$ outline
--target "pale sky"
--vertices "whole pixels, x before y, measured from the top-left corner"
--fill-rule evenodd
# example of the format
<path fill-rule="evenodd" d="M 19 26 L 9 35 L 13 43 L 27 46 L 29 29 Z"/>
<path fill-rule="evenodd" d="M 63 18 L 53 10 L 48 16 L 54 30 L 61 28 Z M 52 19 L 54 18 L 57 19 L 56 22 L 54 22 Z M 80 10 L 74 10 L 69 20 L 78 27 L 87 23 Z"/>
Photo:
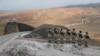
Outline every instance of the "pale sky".
<path fill-rule="evenodd" d="M 0 0 L 0 10 L 25 10 L 38 9 L 49 8 L 58 7 L 72 5 L 84 4 L 93 3 L 99 3 L 100 1 L 100 0 Z"/>

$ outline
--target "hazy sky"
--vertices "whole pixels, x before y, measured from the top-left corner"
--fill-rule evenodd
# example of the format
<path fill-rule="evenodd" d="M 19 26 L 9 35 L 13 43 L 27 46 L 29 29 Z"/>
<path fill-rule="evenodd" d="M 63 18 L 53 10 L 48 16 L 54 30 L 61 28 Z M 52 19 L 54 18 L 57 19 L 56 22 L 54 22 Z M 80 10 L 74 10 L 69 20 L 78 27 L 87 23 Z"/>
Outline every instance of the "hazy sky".
<path fill-rule="evenodd" d="M 71 5 L 82 4 L 95 3 L 99 3 L 100 1 L 100 0 L 0 0 L 0 10 L 20 10 L 33 9 L 47 8 L 57 7 Z"/>

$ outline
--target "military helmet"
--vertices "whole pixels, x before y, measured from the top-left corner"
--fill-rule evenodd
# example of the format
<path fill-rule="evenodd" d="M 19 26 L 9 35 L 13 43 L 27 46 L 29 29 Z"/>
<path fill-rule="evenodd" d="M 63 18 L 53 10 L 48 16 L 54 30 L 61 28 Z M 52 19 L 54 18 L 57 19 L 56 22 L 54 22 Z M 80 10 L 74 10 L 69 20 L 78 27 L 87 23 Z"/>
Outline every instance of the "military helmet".
<path fill-rule="evenodd" d="M 61 27 L 61 32 L 63 30 Z"/>
<path fill-rule="evenodd" d="M 75 28 L 73 28 L 73 31 L 75 31 Z"/>
<path fill-rule="evenodd" d="M 81 29 L 79 32 L 80 33 L 82 33 Z"/>
<path fill-rule="evenodd" d="M 88 34 L 88 32 L 85 33 Z"/>

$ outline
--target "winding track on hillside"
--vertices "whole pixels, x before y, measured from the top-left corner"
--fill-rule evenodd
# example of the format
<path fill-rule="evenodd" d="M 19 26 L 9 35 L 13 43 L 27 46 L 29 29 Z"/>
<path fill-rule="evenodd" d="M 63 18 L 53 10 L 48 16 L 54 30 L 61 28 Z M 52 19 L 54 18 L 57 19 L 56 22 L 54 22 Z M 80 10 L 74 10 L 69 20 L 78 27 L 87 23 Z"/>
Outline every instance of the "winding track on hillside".
<path fill-rule="evenodd" d="M 94 22 L 96 21 L 94 20 L 100 19 L 100 16 L 92 16 L 94 17 L 90 17 L 86 18 L 90 21 L 88 23 L 90 24 Z M 66 25 L 66 27 L 77 26 L 78 25 L 82 25 L 84 23 L 80 22 L 82 23 L 78 23 Z"/>

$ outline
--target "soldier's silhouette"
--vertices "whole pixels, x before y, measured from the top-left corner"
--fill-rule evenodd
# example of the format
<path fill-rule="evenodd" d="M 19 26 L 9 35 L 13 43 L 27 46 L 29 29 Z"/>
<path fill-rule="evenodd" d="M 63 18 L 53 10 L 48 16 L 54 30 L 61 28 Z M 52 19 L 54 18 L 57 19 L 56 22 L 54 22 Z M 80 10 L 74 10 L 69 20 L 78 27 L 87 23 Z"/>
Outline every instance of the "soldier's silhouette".
<path fill-rule="evenodd" d="M 54 40 L 56 44 L 57 42 L 58 37 L 59 39 L 59 29 L 58 28 L 54 28 Z"/>
<path fill-rule="evenodd" d="M 53 33 L 53 32 L 52 28 L 48 28 L 47 31 L 49 41 L 47 42 L 52 42 L 52 38 L 54 38 Z"/>
<path fill-rule="evenodd" d="M 82 41 L 83 35 L 81 29 L 78 34 L 78 40 L 77 38 L 78 44 L 80 47 L 82 45 Z"/>
<path fill-rule="evenodd" d="M 64 34 L 62 27 L 60 33 L 60 34 L 62 37 L 63 39 L 65 34 L 65 32 Z"/>
<path fill-rule="evenodd" d="M 60 41 L 61 39 L 60 43 L 65 43 L 63 41 L 64 33 L 62 32 L 62 28 L 60 31 Z"/>
<path fill-rule="evenodd" d="M 84 36 L 84 47 L 88 47 L 88 42 L 90 38 L 90 35 L 89 37 L 88 32 L 86 32 L 86 34 Z"/>
<path fill-rule="evenodd" d="M 68 30 L 67 29 L 66 35 L 67 39 L 66 37 L 66 42 L 69 43 L 70 43 L 71 36 L 71 32 Z"/>
<path fill-rule="evenodd" d="M 75 28 L 73 28 L 73 30 L 71 34 L 72 34 L 71 39 L 72 37 L 72 43 L 75 44 L 75 39 L 77 35 L 76 30 L 75 32 Z"/>
<path fill-rule="evenodd" d="M 61 43 L 65 43 L 66 41 L 66 30 L 62 28 L 61 29 L 60 33 L 61 37 Z"/>

